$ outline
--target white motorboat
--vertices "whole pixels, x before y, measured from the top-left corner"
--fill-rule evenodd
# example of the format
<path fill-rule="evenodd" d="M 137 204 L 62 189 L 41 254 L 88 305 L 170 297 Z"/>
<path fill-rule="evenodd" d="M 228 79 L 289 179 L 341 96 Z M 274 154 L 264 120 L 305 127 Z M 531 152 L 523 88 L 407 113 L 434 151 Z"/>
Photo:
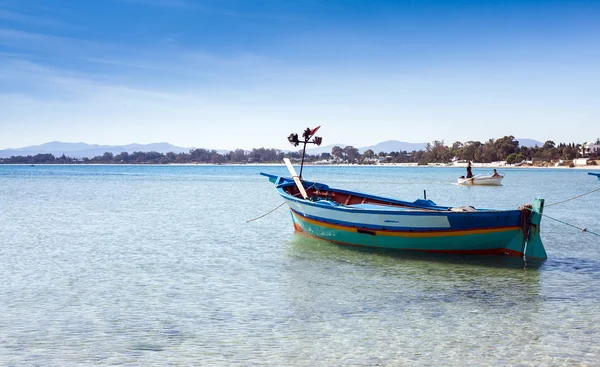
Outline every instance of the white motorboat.
<path fill-rule="evenodd" d="M 458 178 L 458 185 L 473 185 L 494 186 L 498 186 L 502 185 L 502 179 L 505 177 L 501 175 L 493 176 L 485 176 L 477 175 L 470 178 Z"/>

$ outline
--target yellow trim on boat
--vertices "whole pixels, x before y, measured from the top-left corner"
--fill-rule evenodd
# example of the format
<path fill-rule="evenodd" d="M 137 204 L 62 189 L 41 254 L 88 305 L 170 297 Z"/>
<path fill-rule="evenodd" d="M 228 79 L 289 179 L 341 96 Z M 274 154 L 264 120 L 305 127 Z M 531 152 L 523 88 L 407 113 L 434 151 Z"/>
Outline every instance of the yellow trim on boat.
<path fill-rule="evenodd" d="M 378 236 L 406 237 L 410 238 L 421 237 L 444 237 L 483 234 L 506 232 L 520 230 L 520 226 L 514 226 L 508 227 L 483 229 L 461 230 L 424 231 L 420 232 L 375 230 L 366 227 L 365 230 L 372 232 Z M 319 226 L 349 232 L 357 232 L 358 227 L 340 226 L 342 225 L 331 224 L 300 216 L 292 210 L 292 215 L 293 215 L 300 220 Z"/>

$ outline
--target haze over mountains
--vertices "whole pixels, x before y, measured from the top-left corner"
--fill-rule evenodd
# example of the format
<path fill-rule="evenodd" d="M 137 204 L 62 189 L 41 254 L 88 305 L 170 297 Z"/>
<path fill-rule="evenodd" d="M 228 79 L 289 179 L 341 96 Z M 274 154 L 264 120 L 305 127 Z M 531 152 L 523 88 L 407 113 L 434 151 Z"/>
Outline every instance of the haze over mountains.
<path fill-rule="evenodd" d="M 411 143 L 393 140 L 389 140 L 371 146 L 359 147 L 358 148 L 361 153 L 369 149 L 373 150 L 375 153 L 384 152 L 401 151 L 405 151 L 409 152 L 417 150 L 424 150 L 426 143 Z M 324 146 L 313 148 L 307 149 L 307 153 L 313 154 L 330 153 L 333 147 L 336 146 L 343 148 L 347 146 L 347 144 L 338 143 L 340 144 L 332 144 Z"/>
<path fill-rule="evenodd" d="M 106 152 L 117 154 L 124 152 L 131 153 L 135 151 L 142 151 L 146 152 L 155 151 L 161 153 L 175 152 L 173 153 L 189 152 L 190 148 L 178 147 L 165 142 L 148 144 L 131 144 L 119 146 L 111 145 L 102 145 L 82 143 L 52 142 L 44 144 L 20 148 L 0 150 L 0 158 L 7 158 L 13 156 L 23 156 L 41 154 L 52 154 L 55 156 L 65 155 L 73 158 L 82 158 L 86 157 L 91 158 L 97 156 L 102 155 Z"/>
<path fill-rule="evenodd" d="M 177 153 L 188 152 L 193 148 L 176 146 L 165 142 L 146 144 L 108 145 L 89 144 L 85 143 L 50 142 L 44 144 L 19 148 L 0 150 L 0 158 L 8 158 L 12 156 L 23 156 L 41 154 L 52 154 L 55 156 L 65 155 L 73 158 L 90 158 L 102 155 L 106 152 L 117 154 L 124 152 L 131 153 L 135 151 L 149 152 L 153 151 L 161 153 L 165 153 L 172 152 Z M 370 149 L 376 153 L 383 152 L 424 150 L 426 143 L 411 143 L 394 140 L 389 140 L 371 146 L 359 147 L 359 151 L 363 152 Z M 308 149 L 306 153 L 313 154 L 330 153 L 334 146 L 346 147 L 346 144 L 339 143 Z M 519 141 L 520 146 L 525 146 L 532 147 L 537 145 L 542 147 L 543 143 L 532 139 L 514 139 Z M 220 153 L 226 153 L 230 150 L 216 150 Z"/>

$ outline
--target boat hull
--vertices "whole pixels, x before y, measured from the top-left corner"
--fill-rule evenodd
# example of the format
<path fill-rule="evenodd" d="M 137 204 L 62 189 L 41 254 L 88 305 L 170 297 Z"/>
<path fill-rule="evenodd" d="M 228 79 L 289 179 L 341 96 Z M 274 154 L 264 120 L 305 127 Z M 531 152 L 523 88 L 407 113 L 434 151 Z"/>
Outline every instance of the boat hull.
<path fill-rule="evenodd" d="M 501 176 L 499 177 L 486 176 L 482 177 L 463 178 L 458 178 L 458 185 L 464 185 L 487 186 L 501 186 L 503 177 Z"/>
<path fill-rule="evenodd" d="M 392 250 L 402 250 L 444 253 L 479 254 L 493 254 L 523 257 L 524 253 L 524 244 L 523 233 L 520 226 L 513 226 L 493 228 L 454 230 L 450 229 L 417 231 L 413 230 L 375 230 L 358 226 L 334 224 L 330 221 L 310 218 L 291 209 L 291 214 L 295 230 L 310 236 L 343 245 L 371 247 Z"/>

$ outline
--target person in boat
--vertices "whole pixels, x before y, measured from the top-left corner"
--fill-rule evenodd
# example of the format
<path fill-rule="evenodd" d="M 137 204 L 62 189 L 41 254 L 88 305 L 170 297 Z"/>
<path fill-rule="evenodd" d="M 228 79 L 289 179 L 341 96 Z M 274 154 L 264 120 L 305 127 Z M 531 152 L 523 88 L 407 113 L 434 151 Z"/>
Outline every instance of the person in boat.
<path fill-rule="evenodd" d="M 471 162 L 469 161 L 467 168 L 467 173 L 466 178 L 472 178 L 473 176 L 471 168 Z"/>
<path fill-rule="evenodd" d="M 500 175 L 498 174 L 496 169 L 493 169 L 493 173 L 492 177 L 500 177 Z"/>

